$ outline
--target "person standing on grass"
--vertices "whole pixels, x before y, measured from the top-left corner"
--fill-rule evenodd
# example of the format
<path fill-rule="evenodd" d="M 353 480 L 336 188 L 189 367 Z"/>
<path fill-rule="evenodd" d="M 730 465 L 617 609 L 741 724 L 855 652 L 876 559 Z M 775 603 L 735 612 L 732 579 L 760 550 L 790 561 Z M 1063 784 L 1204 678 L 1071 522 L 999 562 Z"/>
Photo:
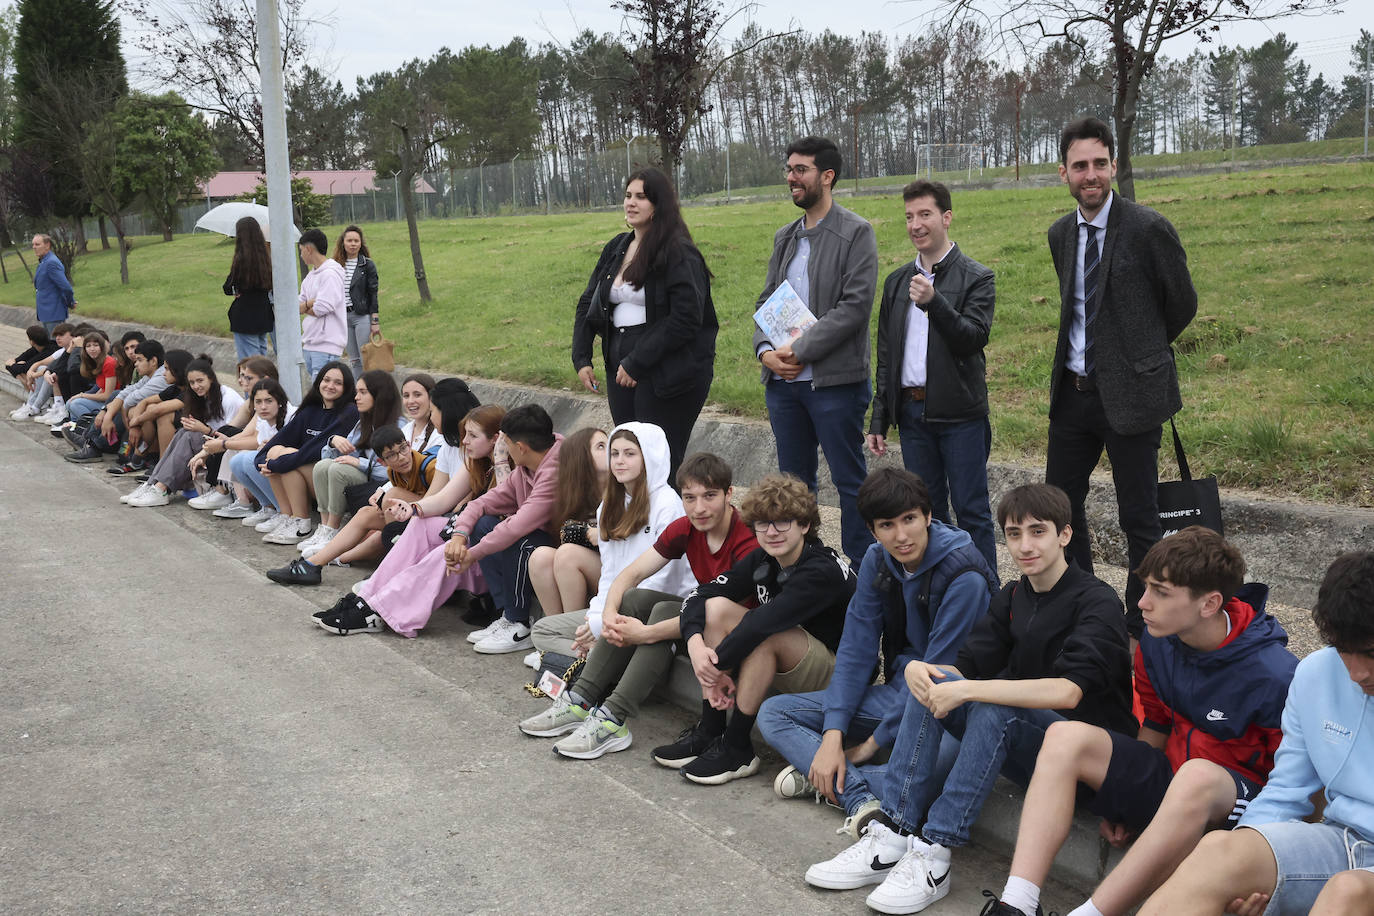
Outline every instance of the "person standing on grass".
<path fill-rule="evenodd" d="M 52 237 L 41 233 L 33 236 L 31 244 L 34 255 L 38 259 L 33 278 L 35 293 L 37 319 L 51 334 L 58 324 L 67 321 L 70 312 L 76 305 L 74 290 L 61 261 L 53 251 Z"/>
<path fill-rule="evenodd" d="M 775 344 L 757 327 L 752 344 L 761 363 L 766 405 L 776 444 L 779 470 L 799 477 L 814 493 L 817 487 L 818 445 L 824 454 L 841 501 L 841 548 L 856 570 L 872 538 L 857 511 L 857 492 L 866 475 L 863 416 L 870 400 L 869 365 L 869 322 L 877 279 L 877 250 L 874 230 L 866 220 L 833 202 L 832 191 L 842 166 L 842 156 L 832 140 L 807 136 L 789 145 L 785 172 L 793 203 L 804 211 L 803 217 L 778 230 L 758 306 L 762 306 L 785 279 L 818 321 L 790 343 Z"/>
<path fill-rule="evenodd" d="M 299 310 L 302 317 L 302 345 L 307 373 L 313 377 L 329 362 L 336 359 L 344 351 L 347 337 L 344 267 L 327 255 L 328 247 L 327 238 L 320 229 L 311 229 L 302 234 L 299 244 L 300 258 L 311 269 L 302 282 L 299 298 Z"/>
<path fill-rule="evenodd" d="M 238 359 L 253 355 L 266 356 L 268 333 L 274 330 L 274 313 L 272 301 L 272 273 L 268 247 L 260 225 L 254 217 L 243 217 L 235 223 L 235 248 L 229 274 L 223 285 L 224 294 L 235 297 L 227 313 Z"/>
<path fill-rule="evenodd" d="M 711 274 L 682 217 L 675 189 L 666 175 L 654 168 L 645 168 L 629 176 L 625 186 L 624 215 L 631 232 L 619 234 L 606 245 L 576 308 L 572 349 L 573 366 L 587 391 L 599 391 L 592 359 L 593 335 L 602 335 L 602 355 L 606 369 L 608 406 L 616 426 L 633 421 L 655 424 L 664 431 L 670 448 L 669 481 L 674 481 L 693 428 L 711 387 L 718 323 L 710 291 Z M 593 302 L 600 303 L 601 322 L 587 316 Z"/>
<path fill-rule="evenodd" d="M 993 271 L 964 254 L 948 235 L 953 212 L 950 192 L 945 185 L 918 179 L 903 189 L 906 228 L 918 256 L 886 277 L 881 303 L 877 336 L 875 388 L 867 445 L 875 457 L 885 455 L 888 428 L 898 426 L 904 465 L 928 486 L 933 518 L 949 525 L 951 501 L 958 526 L 967 532 L 994 572 L 997 568 L 994 527 L 988 493 L 986 466 L 991 442 L 984 348 L 988 341 L 994 311 L 995 291 Z"/>
<path fill-rule="evenodd" d="M 347 334 L 346 349 L 355 376 L 361 377 L 363 371 L 362 348 L 370 339 L 373 334 L 380 333 L 378 297 L 379 281 L 376 263 L 372 261 L 361 230 L 357 225 L 349 225 L 344 229 L 334 249 L 333 259 L 343 266 L 347 319 Z"/>
<path fill-rule="evenodd" d="M 1125 596 L 1129 635 L 1138 640 L 1142 627 L 1138 603 L 1145 589 L 1135 572 L 1150 547 L 1162 537 L 1157 500 L 1157 461 L 1163 422 L 1178 411 L 1182 403 L 1171 345 L 1197 313 L 1197 299 L 1178 234 L 1168 220 L 1155 211 L 1113 194 L 1111 185 L 1116 169 L 1111 129 L 1097 118 L 1086 118 L 1067 125 L 1061 134 L 1059 173 L 1079 207 L 1052 224 L 1047 238 L 1060 285 L 1061 319 L 1051 377 L 1046 482 L 1065 490 L 1073 508 L 1070 554 L 1085 572 L 1093 569 L 1085 506 L 1090 476 L 1105 449 L 1111 465 L 1121 527 L 1127 538 L 1129 574 Z"/>

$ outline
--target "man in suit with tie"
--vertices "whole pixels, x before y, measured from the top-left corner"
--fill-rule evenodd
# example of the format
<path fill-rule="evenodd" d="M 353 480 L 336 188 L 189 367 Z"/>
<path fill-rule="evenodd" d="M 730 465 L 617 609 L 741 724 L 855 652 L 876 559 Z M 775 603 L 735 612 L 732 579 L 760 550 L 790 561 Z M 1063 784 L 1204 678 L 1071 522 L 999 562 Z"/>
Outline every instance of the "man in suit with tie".
<path fill-rule="evenodd" d="M 1079 206 L 1049 229 L 1049 244 L 1061 291 L 1061 323 L 1052 371 L 1046 481 L 1068 492 L 1073 510 L 1070 556 L 1087 572 L 1093 569 L 1084 504 L 1091 474 L 1105 449 L 1111 464 L 1121 527 L 1127 538 L 1129 569 L 1136 569 L 1150 547 L 1162 537 L 1157 504 L 1157 457 L 1163 425 L 1182 405 L 1171 345 L 1196 314 L 1197 297 L 1188 272 L 1186 256 L 1174 227 L 1158 212 L 1113 194 L 1111 184 L 1116 168 L 1112 130 L 1098 118 L 1086 118 L 1069 124 L 1062 133 L 1060 174 Z M 1129 633 L 1138 638 L 1141 626 L 1138 602 L 1144 587 L 1132 571 L 1125 595 Z"/>

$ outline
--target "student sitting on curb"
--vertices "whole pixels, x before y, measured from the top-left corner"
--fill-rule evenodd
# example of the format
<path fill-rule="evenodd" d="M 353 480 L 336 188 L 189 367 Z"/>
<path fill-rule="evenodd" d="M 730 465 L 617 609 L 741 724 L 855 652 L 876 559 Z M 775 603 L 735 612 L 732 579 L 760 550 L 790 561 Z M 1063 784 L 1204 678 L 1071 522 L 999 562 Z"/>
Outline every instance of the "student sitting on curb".
<path fill-rule="evenodd" d="M 960 651 L 955 668 L 911 660 L 903 670 L 910 692 L 897 732 L 885 782 L 897 791 L 885 791 L 880 812 L 866 827 L 863 838 L 834 858 L 812 866 L 804 877 L 814 886 L 844 890 L 882 882 L 865 900 L 870 907 L 884 913 L 915 913 L 944 897 L 950 888 L 950 848 L 968 845 L 970 829 L 1001 772 L 1026 785 L 1048 726 L 1069 717 L 1126 733 L 1133 729 L 1128 641 L 1121 602 L 1111 587 L 1066 561 L 1064 550 L 1071 536 L 1069 500 L 1063 491 L 1044 483 L 1013 488 L 998 504 L 998 518 L 1010 553 L 1024 575 L 1003 587 Z M 947 779 L 937 779 L 939 741 L 946 729 L 961 740 L 957 759 Z"/>
<path fill-rule="evenodd" d="M 1242 815 L 1237 830 L 1208 834 L 1139 912 L 1145 916 L 1230 912 L 1251 916 L 1285 916 L 1310 913 L 1327 916 L 1374 912 L 1374 783 L 1369 764 L 1374 756 L 1374 573 L 1374 551 L 1362 550 L 1339 556 L 1326 571 L 1311 615 L 1326 646 L 1298 663 L 1282 715 L 1282 737 L 1268 783 Z M 1313 796 L 1320 792 L 1325 798 L 1322 820 L 1312 824 Z"/>
<path fill-rule="evenodd" d="M 552 737 L 573 732 L 554 744 L 555 753 L 575 759 L 594 759 L 609 752 L 627 749 L 633 740 L 627 724 L 665 675 L 677 651 L 682 653 L 680 619 L 682 597 L 649 587 L 638 587 L 674 561 L 686 558 L 698 583 L 710 582 L 759 546 L 756 537 L 731 504 L 732 470 L 728 464 L 713 454 L 697 453 L 687 457 L 678 470 L 677 481 L 685 516 L 671 523 L 649 549 L 638 556 L 612 582 L 604 598 L 601 636 L 591 648 L 575 686 L 556 697 L 550 708 L 520 723 L 521 732 L 536 737 Z"/>
<path fill-rule="evenodd" d="M 1267 779 L 1280 738 L 1280 719 L 1297 659 L 1286 649 L 1287 633 L 1264 609 L 1267 587 L 1257 583 L 1242 585 L 1246 566 L 1238 551 L 1215 532 L 1194 525 L 1153 545 L 1136 572 L 1146 587 L 1140 605 L 1146 630 L 1135 654 L 1135 685 L 1146 715 L 1136 738 L 1080 722 L 1057 722 L 1048 729 L 1025 800 L 1010 878 L 1000 900 L 988 903 L 983 916 L 1038 915 L 1040 889 L 1072 823 L 1079 784 L 1092 792 L 1087 808 L 1105 819 L 1105 832 L 1116 846 L 1136 836 L 1124 859 L 1071 916 L 1125 915 L 1166 879 L 1210 827 L 1232 827 Z"/>
<path fill-rule="evenodd" d="M 742 502 L 741 513 L 761 545 L 724 574 L 692 591 L 683 603 L 680 626 L 703 697 L 703 719 L 672 743 L 655 749 L 652 757 L 661 765 L 680 769 L 685 778 L 701 784 L 720 784 L 756 773 L 761 764 L 752 747 L 751 732 L 760 706 L 770 688 L 786 693 L 821 689 L 829 682 L 846 608 L 854 590 L 854 577 L 846 561 L 819 541 L 819 512 L 815 497 L 800 480 L 790 475 L 770 474 L 757 481 Z M 745 607 L 748 599 L 757 599 L 757 608 Z"/>
<path fill-rule="evenodd" d="M 775 695 L 763 703 L 758 722 L 761 733 L 791 764 L 775 778 L 774 789 L 781 798 L 795 798 L 818 793 L 846 811 L 846 828 L 856 840 L 879 807 L 877 793 L 884 791 L 886 767 L 873 761 L 882 750 L 890 750 L 910 693 L 901 674 L 908 662 L 919 659 L 934 664 L 952 664 L 973 625 L 985 614 L 996 585 L 991 571 L 966 532 L 932 519 L 929 492 L 920 477 L 909 471 L 887 468 L 873 471 L 859 488 L 857 509 L 876 542 L 868 548 L 858 573 L 855 593 L 849 604 L 831 682 L 823 692 Z M 881 652 L 885 682 L 872 683 Z"/>

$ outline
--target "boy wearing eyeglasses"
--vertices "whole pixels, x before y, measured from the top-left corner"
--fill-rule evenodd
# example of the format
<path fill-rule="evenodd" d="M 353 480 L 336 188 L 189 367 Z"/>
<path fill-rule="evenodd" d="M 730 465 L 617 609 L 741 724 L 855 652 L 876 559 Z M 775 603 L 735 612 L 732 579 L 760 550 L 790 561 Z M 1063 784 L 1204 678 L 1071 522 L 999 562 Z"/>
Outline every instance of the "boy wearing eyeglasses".
<path fill-rule="evenodd" d="M 854 591 L 854 577 L 846 561 L 819 540 L 819 513 L 815 497 L 800 480 L 790 475 L 772 474 L 760 479 L 741 502 L 740 511 L 745 523 L 754 530 L 760 546 L 719 577 L 694 589 L 684 600 L 679 626 L 703 695 L 703 718 L 674 743 L 656 748 L 652 756 L 661 765 L 678 769 L 690 781 L 713 786 L 757 773 L 760 765 L 750 735 L 760 706 L 770 688 L 787 693 L 820 690 L 829 680 L 844 621 L 844 611 Z M 748 609 L 743 602 L 752 597 L 758 606 Z"/>

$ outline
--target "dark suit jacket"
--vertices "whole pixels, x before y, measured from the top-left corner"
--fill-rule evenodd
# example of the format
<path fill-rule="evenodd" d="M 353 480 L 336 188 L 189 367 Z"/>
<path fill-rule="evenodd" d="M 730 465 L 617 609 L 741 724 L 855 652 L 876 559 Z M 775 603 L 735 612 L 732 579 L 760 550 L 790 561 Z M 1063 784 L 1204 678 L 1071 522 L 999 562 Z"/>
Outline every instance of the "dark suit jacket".
<path fill-rule="evenodd" d="M 1196 315 L 1197 297 L 1187 267 L 1186 256 L 1174 227 L 1160 213 L 1113 193 L 1098 280 L 1098 303 L 1094 332 L 1096 382 L 1108 422 L 1115 432 L 1125 435 L 1147 432 L 1175 414 L 1182 405 L 1171 344 Z M 1051 378 L 1050 416 L 1053 420 L 1067 354 L 1073 307 L 1073 289 L 1076 272 L 1077 210 L 1058 219 L 1049 229 L 1049 245 L 1061 288 L 1061 322 Z"/>

